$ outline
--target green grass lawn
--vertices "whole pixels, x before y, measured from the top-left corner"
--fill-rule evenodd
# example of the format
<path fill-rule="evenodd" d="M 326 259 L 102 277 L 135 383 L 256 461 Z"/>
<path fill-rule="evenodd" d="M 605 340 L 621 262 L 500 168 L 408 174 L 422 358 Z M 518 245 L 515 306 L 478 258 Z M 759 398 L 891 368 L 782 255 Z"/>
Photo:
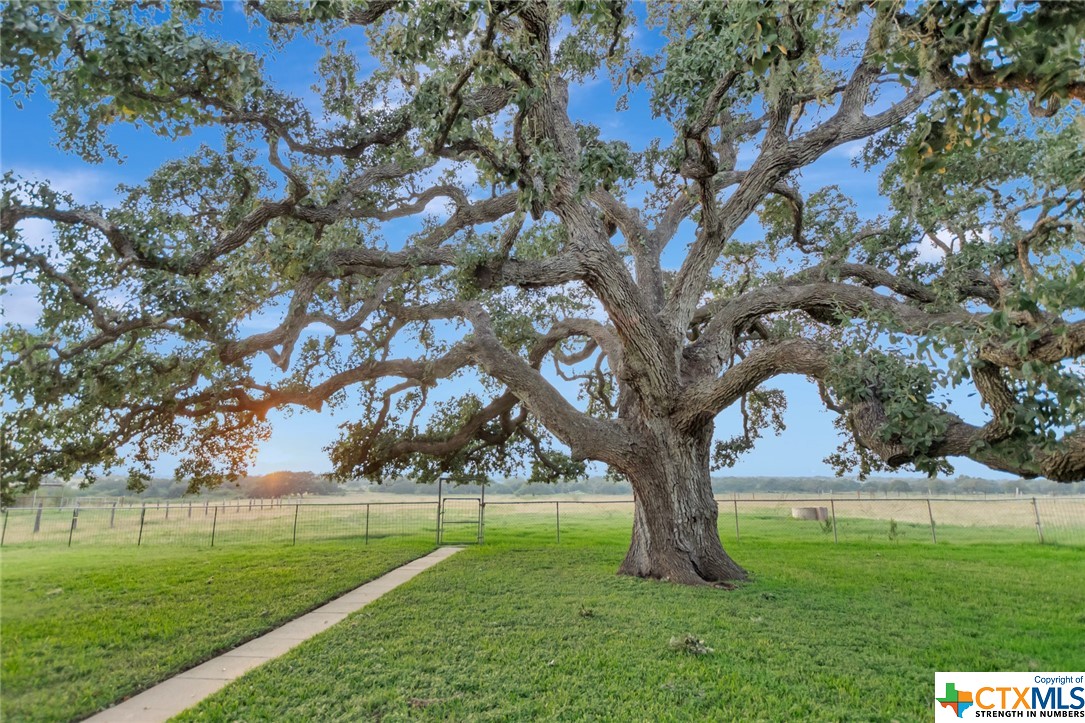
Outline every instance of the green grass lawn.
<path fill-rule="evenodd" d="M 365 546 L 358 540 L 312 543 L 291 547 L 277 545 L 204 548 L 137 547 L 75 548 L 4 548 L 0 573 L 0 621 L 3 719 L 14 721 L 61 721 L 85 716 L 281 624 L 334 597 L 429 551 L 433 542 L 389 541 Z"/>
<path fill-rule="evenodd" d="M 1085 664 L 1085 556 L 1081 549 L 1034 545 L 922 545 L 872 541 L 837 546 L 820 541 L 750 539 L 727 546 L 753 572 L 753 580 L 734 591 L 688 588 L 615 576 L 629 534 L 616 526 L 590 535 L 573 530 L 559 545 L 499 540 L 458 554 L 276 661 L 250 673 L 178 718 L 185 721 L 474 720 L 930 720 L 936 670 L 1082 670 Z M 669 643 L 691 636 L 713 650 L 700 655 Z"/>

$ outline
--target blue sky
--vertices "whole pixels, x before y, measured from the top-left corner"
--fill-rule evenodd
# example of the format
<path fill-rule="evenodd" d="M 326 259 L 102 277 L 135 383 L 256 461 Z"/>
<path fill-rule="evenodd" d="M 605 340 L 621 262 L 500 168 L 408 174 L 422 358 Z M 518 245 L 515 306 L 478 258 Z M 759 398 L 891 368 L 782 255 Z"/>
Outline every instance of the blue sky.
<path fill-rule="evenodd" d="M 125 161 L 91 165 L 55 149 L 56 134 L 48 118 L 52 108 L 44 94 L 38 93 L 19 111 L 6 91 L 0 103 L 3 123 L 0 132 L 0 167 L 26 177 L 49 179 L 56 187 L 71 192 L 80 203 L 111 203 L 118 183 L 137 183 L 162 162 L 187 155 L 204 142 L 217 147 L 218 134 L 202 130 L 178 142 L 159 138 L 146 131 L 122 125 L 115 126 L 110 140 L 121 148 Z M 821 460 L 839 444 L 832 425 L 833 415 L 823 409 L 815 387 L 801 377 L 781 377 L 775 385 L 788 393 L 787 431 L 780 437 L 766 437 L 732 469 L 731 474 L 788 476 L 833 474 Z M 348 407 L 333 413 L 296 412 L 290 415 L 272 412 L 273 437 L 261 447 L 252 472 L 263 473 L 284 469 L 326 471 L 330 467 L 322 448 L 337 437 L 337 426 L 356 417 Z M 624 139 L 638 149 L 656 134 L 668 136 L 668 127 L 650 118 L 643 97 L 632 96 L 628 112 L 616 113 L 609 79 L 601 78 L 570 89 L 570 108 L 573 118 L 598 124 L 605 138 Z M 886 209 L 885 201 L 877 195 L 877 176 L 851 164 L 862 143 L 840 147 L 803 172 L 800 184 L 806 193 L 831 182 L 854 200 L 862 216 L 873 216 Z M 293 42 L 283 54 L 267 53 L 267 73 L 276 86 L 303 97 L 316 98 L 310 89 L 320 51 L 303 41 Z M 228 5 L 217 31 L 224 37 L 240 40 L 255 50 L 269 49 L 259 34 L 252 34 L 237 7 Z M 3 298 L 7 321 L 32 325 L 36 306 L 29 289 L 15 289 Z M 729 437 L 742 429 L 737 410 L 729 410 L 718 418 L 718 436 Z M 664 258 L 665 265 L 676 268 L 692 235 L 687 233 L 669 246 Z M 958 473 L 1001 477 L 972 462 L 956 460 Z M 756 240 L 760 235 L 755 221 L 742 226 L 738 235 L 742 240 Z M 47 234 L 47 224 L 32 222 L 23 227 L 26 234 Z M 648 46 L 660 41 L 641 27 L 635 41 Z M 980 411 L 962 395 L 956 395 L 965 403 L 964 416 L 977 419 Z M 157 469 L 163 476 L 172 472 L 173 460 L 162 459 Z M 752 161 L 755 148 L 740 153 L 739 167 Z M 442 395 L 456 394 L 467 382 L 447 386 Z M 411 231 L 409 220 L 385 231 Z M 364 52 L 360 34 L 357 48 Z"/>

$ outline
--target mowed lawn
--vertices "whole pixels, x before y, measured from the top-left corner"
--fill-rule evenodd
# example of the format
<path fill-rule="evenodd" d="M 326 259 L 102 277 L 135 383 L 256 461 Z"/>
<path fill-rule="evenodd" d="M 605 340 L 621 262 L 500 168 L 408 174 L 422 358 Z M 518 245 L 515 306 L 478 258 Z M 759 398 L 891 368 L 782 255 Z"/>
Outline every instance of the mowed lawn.
<path fill-rule="evenodd" d="M 1079 548 L 1030 545 L 967 546 L 756 540 L 728 546 L 755 577 L 736 591 L 688 588 L 615 576 L 628 533 L 616 528 L 549 546 L 502 540 L 460 553 L 274 662 L 255 670 L 178 718 L 185 721 L 536 720 L 930 720 L 936 670 L 1082 670 L 1085 666 L 1085 553 Z"/>
<path fill-rule="evenodd" d="M 188 548 L 148 547 L 4 548 L 0 570 L 0 714 L 9 721 L 63 721 L 81 718 L 303 614 L 327 600 L 428 552 L 433 542 L 384 541 L 366 546 L 359 540 L 311 543 L 292 547 L 282 545 Z"/>

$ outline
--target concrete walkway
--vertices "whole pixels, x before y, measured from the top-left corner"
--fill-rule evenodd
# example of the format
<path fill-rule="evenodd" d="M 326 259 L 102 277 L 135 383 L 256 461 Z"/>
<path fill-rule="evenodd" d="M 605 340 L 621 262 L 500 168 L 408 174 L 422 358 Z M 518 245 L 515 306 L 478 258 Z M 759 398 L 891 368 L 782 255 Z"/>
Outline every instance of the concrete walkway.
<path fill-rule="evenodd" d="M 118 723 L 124 721 L 155 723 L 163 722 L 194 705 L 248 671 L 283 654 L 292 648 L 341 621 L 352 613 L 459 551 L 462 547 L 442 547 L 426 556 L 402 566 L 260 637 L 250 641 L 218 657 L 196 666 L 88 719 L 86 723 Z"/>

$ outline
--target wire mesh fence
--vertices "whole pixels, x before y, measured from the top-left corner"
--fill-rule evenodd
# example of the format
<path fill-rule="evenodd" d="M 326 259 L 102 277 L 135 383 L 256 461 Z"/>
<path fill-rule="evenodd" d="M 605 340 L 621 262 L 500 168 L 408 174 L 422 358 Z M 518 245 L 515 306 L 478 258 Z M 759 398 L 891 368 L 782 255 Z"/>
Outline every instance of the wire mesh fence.
<path fill-rule="evenodd" d="M 924 498 L 856 499 L 813 498 L 797 499 L 735 500 L 721 503 L 721 519 L 730 516 L 737 531 L 730 534 L 755 538 L 779 536 L 807 539 L 821 538 L 839 542 L 850 540 L 937 543 L 1053 543 L 1085 546 L 1085 498 L 1060 497 L 1056 498 L 1015 498 L 976 500 Z"/>
<path fill-rule="evenodd" d="M 609 500 L 500 501 L 487 501 L 485 511 L 485 540 L 497 541 L 513 539 L 521 543 L 548 543 L 575 540 L 609 529 L 617 528 L 628 530 L 632 524 L 634 503 L 631 499 Z"/>
<path fill-rule="evenodd" d="M 630 499 L 489 499 L 450 496 L 439 500 L 317 503 L 282 500 L 245 500 L 161 503 L 132 506 L 122 504 L 52 507 L 10 508 L 4 511 L 0 545 L 183 545 L 294 544 L 314 540 L 353 538 L 364 542 L 380 539 L 432 539 L 438 544 L 465 544 L 512 540 L 525 545 L 587 539 L 609 530 L 629 532 L 635 503 Z M 1085 546 L 1085 497 L 1061 497 L 964 499 L 907 497 L 870 499 L 827 497 L 775 497 L 717 499 L 720 535 L 723 540 L 801 540 L 840 543 L 855 541 L 936 544 L 1036 543 Z"/>
<path fill-rule="evenodd" d="M 342 538 L 357 538 L 366 541 L 390 538 L 435 538 L 437 522 L 433 502 L 380 502 L 333 504 L 292 503 L 281 500 L 237 500 L 217 503 L 157 503 L 153 505 L 55 508 L 9 508 L 4 513 L 1 543 L 4 547 L 21 544 L 68 545 L 118 544 L 123 545 L 159 545 L 163 544 L 219 546 L 241 544 L 295 544 L 306 541 Z"/>

